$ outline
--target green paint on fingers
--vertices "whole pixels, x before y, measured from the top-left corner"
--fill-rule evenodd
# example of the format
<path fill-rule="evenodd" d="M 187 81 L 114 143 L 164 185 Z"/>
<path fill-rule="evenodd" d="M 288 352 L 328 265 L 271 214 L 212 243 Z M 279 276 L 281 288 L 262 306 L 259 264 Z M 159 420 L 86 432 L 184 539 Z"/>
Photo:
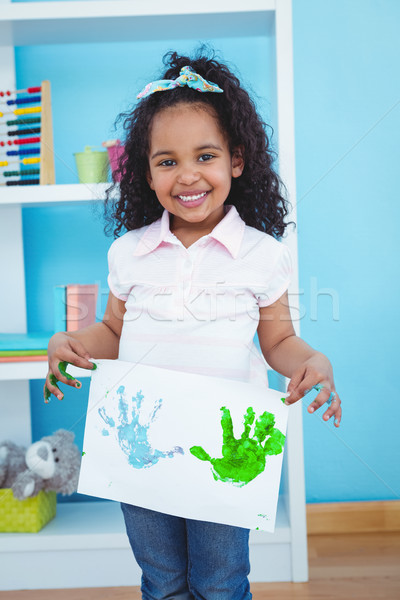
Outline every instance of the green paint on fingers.
<path fill-rule="evenodd" d="M 285 437 L 282 432 L 275 428 L 275 418 L 273 414 L 266 411 L 255 421 L 253 437 L 250 437 L 250 431 L 255 419 L 255 413 L 252 407 L 248 408 L 244 416 L 244 429 L 240 438 L 236 439 L 233 434 L 233 425 L 230 411 L 225 407 L 221 407 L 221 423 L 223 434 L 222 458 L 212 458 L 201 446 L 194 446 L 190 448 L 191 454 L 200 460 L 211 462 L 213 479 L 231 483 L 239 487 L 243 487 L 262 473 L 265 469 L 267 455 L 276 455 L 282 453 Z"/>
<path fill-rule="evenodd" d="M 45 386 L 44 393 L 44 399 L 45 403 L 49 403 L 51 397 L 51 393 L 47 386 Z"/>
<path fill-rule="evenodd" d="M 53 373 L 49 373 L 49 382 L 54 386 L 55 386 L 59 393 L 59 396 L 58 396 L 60 400 L 64 397 L 60 390 L 57 384 L 58 380 L 57 379 Z M 47 386 L 45 386 L 44 391 L 44 401 L 46 404 L 50 402 L 52 392 L 51 392 Z"/>
<path fill-rule="evenodd" d="M 82 385 L 81 382 L 76 379 L 68 373 L 67 373 L 66 369 L 69 363 L 65 361 L 61 361 L 63 362 L 59 362 L 58 368 L 59 368 L 61 374 L 69 380 L 74 382 L 76 388 L 80 389 Z"/>
<path fill-rule="evenodd" d="M 66 372 L 67 366 L 69 363 L 65 361 L 59 362 L 58 367 L 58 368 L 61 374 L 69 380 L 75 380 L 75 378 L 68 373 Z"/>

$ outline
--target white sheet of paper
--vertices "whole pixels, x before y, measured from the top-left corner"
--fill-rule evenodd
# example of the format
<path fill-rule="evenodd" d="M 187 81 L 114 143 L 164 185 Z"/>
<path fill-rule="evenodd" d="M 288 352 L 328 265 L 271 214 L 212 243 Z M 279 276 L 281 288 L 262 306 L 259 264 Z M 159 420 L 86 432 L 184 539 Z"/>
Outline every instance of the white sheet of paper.
<path fill-rule="evenodd" d="M 288 408 L 282 401 L 283 393 L 244 382 L 196 375 L 116 360 L 96 360 L 97 368 L 92 374 L 78 492 L 135 505 L 172 515 L 274 532 L 283 454 L 282 443 L 286 434 Z M 254 409 L 254 420 L 245 427 L 244 422 L 248 409 Z M 268 455 L 273 440 L 280 453 Z M 229 413 L 234 430 L 229 428 Z"/>

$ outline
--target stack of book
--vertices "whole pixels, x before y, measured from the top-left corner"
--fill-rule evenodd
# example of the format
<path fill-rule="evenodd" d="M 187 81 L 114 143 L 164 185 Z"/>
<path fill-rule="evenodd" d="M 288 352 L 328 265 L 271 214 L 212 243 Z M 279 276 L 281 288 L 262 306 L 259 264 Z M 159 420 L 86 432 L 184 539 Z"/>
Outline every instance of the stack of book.
<path fill-rule="evenodd" d="M 0 363 L 10 362 L 43 361 L 47 361 L 47 346 L 52 333 L 34 333 L 18 334 L 4 333 L 0 334 Z"/>
<path fill-rule="evenodd" d="M 43 333 L 0 333 L 0 363 L 32 361 L 46 361 L 48 343 L 51 336 L 58 331 L 76 331 L 93 324 L 96 320 L 96 306 L 99 287 L 95 284 L 84 285 L 70 284 L 54 287 L 54 331 Z"/>
<path fill-rule="evenodd" d="M 66 331 L 70 332 L 79 330 L 95 323 L 96 319 L 96 308 L 98 292 L 98 284 L 69 284 L 54 287 L 54 331 Z"/>

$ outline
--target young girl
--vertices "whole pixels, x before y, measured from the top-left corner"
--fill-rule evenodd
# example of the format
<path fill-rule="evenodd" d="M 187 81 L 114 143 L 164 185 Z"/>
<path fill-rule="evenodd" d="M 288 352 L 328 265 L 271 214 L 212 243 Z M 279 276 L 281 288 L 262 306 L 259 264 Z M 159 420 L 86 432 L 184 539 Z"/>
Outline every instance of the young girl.
<path fill-rule="evenodd" d="M 56 380 L 80 388 L 80 382 L 68 380 L 59 370 L 59 363 L 64 361 L 91 370 L 90 357 L 126 360 L 176 370 L 179 383 L 179 370 L 267 385 L 265 358 L 272 368 L 290 379 L 288 403 L 296 402 L 315 386 L 319 393 L 308 409 L 310 413 L 325 404 L 324 420 L 334 417 L 336 426 L 341 422 L 341 408 L 329 360 L 295 335 L 290 316 L 287 293 L 290 277 L 290 261 L 287 248 L 276 239 L 284 234 L 288 210 L 280 190 L 280 181 L 272 166 L 272 156 L 264 125 L 247 93 L 226 66 L 204 56 L 193 59 L 169 52 L 164 61 L 169 65 L 161 80 L 149 83 L 139 95 L 139 103 L 126 119 L 126 152 L 121 164 L 120 196 L 112 205 L 116 239 L 109 249 L 109 299 L 102 322 L 74 333 L 57 333 L 51 338 L 48 349 L 49 369 L 45 384 L 50 392 L 62 399 Z M 249 584 L 248 529 L 175 517 L 134 506 L 121 505 L 131 546 L 142 571 L 142 591 L 144 599 L 173 599 L 242 600 L 250 598 Z M 263 358 L 252 341 L 257 331 Z"/>

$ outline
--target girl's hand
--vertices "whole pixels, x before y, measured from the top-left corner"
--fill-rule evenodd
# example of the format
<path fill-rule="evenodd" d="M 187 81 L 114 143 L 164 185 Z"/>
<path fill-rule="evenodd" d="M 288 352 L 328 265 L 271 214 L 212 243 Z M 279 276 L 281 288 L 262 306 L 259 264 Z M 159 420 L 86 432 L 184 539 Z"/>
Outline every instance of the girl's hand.
<path fill-rule="evenodd" d="M 293 373 L 292 377 L 288 386 L 289 395 L 286 399 L 287 404 L 291 404 L 297 401 L 303 397 L 316 386 L 316 388 L 319 392 L 315 399 L 308 407 L 308 412 L 312 413 L 326 403 L 328 403 L 328 408 L 322 417 L 326 422 L 334 415 L 334 425 L 339 428 L 342 414 L 341 401 L 335 389 L 332 367 L 327 357 L 320 353 L 316 353 Z"/>
<path fill-rule="evenodd" d="M 65 363 L 69 363 L 82 368 L 89 369 L 93 369 L 94 364 L 88 360 L 90 356 L 83 344 L 68 334 L 60 332 L 55 334 L 50 340 L 48 347 L 48 357 L 49 369 L 44 388 L 44 399 L 47 404 L 52 393 L 61 401 L 64 395 L 58 387 L 57 382 L 59 381 L 76 388 L 82 387 L 80 382 L 66 373 L 65 368 Z"/>

